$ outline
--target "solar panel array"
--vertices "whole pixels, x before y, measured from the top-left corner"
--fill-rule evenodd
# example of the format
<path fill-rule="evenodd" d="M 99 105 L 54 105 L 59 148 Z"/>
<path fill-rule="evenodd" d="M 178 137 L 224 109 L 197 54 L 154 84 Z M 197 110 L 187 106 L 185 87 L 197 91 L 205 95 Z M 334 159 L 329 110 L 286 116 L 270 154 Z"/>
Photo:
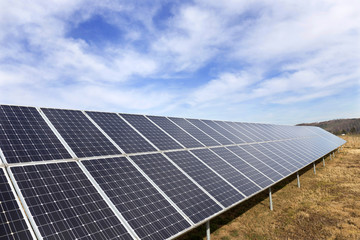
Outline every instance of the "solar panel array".
<path fill-rule="evenodd" d="M 0 227 L 1 239 L 33 239 L 33 231 L 38 239 L 172 239 L 278 182 L 338 148 L 346 142 L 322 129 L 314 127 L 300 127 L 232 122 L 112 113 L 13 106 L 0 105 L 0 156 L 5 168 L 1 168 L 0 181 L 0 205 L 2 209 Z M 6 176 L 8 172 L 16 191 L 16 196 Z M 19 200 L 26 211 L 26 215 L 19 204 Z"/>

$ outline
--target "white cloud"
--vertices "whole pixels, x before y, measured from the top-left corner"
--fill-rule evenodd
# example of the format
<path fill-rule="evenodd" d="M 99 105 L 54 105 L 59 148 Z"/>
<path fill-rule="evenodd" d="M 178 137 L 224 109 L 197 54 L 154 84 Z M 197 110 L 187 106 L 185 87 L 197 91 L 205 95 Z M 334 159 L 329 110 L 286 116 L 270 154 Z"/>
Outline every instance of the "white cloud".
<path fill-rule="evenodd" d="M 252 102 L 263 106 L 270 104 L 289 106 L 340 95 L 352 88 L 360 89 L 360 13 L 360 2 L 356 0 L 316 1 L 291 1 L 287 0 L 273 1 L 258 0 L 246 1 L 210 1 L 200 0 L 189 3 L 176 3 L 171 11 L 172 15 L 161 28 L 156 27 L 154 17 L 161 8 L 162 1 L 144 5 L 138 2 L 106 1 L 33 1 L 29 4 L 23 1 L 0 1 L 0 87 L 5 93 L 0 96 L 0 101 L 21 104 L 22 101 L 38 105 L 49 104 L 60 107 L 73 106 L 104 109 L 110 106 L 133 110 L 164 112 L 186 112 L 208 114 L 215 117 L 223 111 L 236 112 L 240 108 L 251 111 L 245 104 Z M 96 15 L 100 16 L 123 32 L 124 42 L 107 44 L 99 47 L 91 45 L 87 41 L 68 37 L 69 30 Z M 200 85 L 193 83 L 200 74 L 204 83 Z"/>

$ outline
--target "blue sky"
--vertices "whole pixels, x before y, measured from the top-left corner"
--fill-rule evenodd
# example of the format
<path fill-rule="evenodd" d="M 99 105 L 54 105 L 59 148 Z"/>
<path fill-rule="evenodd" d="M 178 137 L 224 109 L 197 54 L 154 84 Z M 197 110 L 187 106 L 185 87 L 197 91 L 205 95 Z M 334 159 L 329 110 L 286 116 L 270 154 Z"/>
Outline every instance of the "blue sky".
<path fill-rule="evenodd" d="M 79 1 L 73 0 L 51 1 L 9 1 L 0 1 L 0 103 L 9 104 L 109 111 L 238 121 L 292 124 L 341 118 L 360 117 L 360 0 L 340 0 L 294 1 L 290 0 L 214 1 L 210 0 L 188 1 Z"/>

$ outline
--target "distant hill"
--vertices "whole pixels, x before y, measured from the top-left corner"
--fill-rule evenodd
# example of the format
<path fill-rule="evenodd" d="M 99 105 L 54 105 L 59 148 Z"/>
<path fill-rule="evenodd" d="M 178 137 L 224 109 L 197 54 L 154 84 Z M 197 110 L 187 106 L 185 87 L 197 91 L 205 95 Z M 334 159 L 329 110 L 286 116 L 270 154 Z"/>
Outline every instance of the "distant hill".
<path fill-rule="evenodd" d="M 320 127 L 334 134 L 339 135 L 344 133 L 347 134 L 360 134 L 360 118 L 355 118 L 353 119 L 339 119 L 327 121 L 310 123 L 305 123 L 297 124 L 297 126 L 315 126 Z"/>

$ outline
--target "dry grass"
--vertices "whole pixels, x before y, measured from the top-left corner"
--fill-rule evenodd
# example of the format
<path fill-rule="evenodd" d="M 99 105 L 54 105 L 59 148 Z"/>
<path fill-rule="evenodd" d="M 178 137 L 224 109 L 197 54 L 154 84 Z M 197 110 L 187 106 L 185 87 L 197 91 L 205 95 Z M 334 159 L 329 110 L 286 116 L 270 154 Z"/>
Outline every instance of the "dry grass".
<path fill-rule="evenodd" d="M 269 201 L 267 190 L 229 210 L 211 221 L 211 240 L 253 239 L 355 239 L 360 240 L 360 135 L 343 137 L 348 142 L 342 152 L 336 154 L 336 158 L 332 160 L 326 159 L 326 164 L 324 168 L 321 162 L 317 163 L 317 175 L 313 173 L 311 165 L 300 173 L 301 188 L 297 188 L 296 175 L 286 179 L 275 186 L 273 196 L 274 211 L 269 211 Z M 206 239 L 204 225 L 178 238 L 182 240 L 197 239 Z"/>

